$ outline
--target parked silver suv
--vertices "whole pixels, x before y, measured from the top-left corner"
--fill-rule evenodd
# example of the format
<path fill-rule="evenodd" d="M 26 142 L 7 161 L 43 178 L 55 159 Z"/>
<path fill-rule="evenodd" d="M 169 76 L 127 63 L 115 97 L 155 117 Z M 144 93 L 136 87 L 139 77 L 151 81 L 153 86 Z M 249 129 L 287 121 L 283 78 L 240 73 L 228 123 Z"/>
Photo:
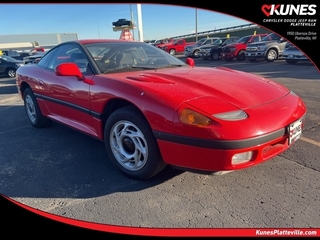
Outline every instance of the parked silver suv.
<path fill-rule="evenodd" d="M 283 38 L 275 33 L 271 33 L 265 37 L 259 42 L 251 43 L 247 45 L 245 54 L 246 58 L 247 59 L 252 62 L 256 61 L 257 60 L 264 60 L 268 62 L 273 62 L 273 61 L 278 59 L 281 57 L 286 45 L 287 41 Z"/>

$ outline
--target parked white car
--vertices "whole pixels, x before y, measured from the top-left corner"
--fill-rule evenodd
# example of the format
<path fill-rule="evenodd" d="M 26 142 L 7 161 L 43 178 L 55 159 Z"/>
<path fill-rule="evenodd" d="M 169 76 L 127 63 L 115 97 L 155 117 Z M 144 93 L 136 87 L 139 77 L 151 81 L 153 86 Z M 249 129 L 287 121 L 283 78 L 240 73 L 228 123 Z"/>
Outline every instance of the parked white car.
<path fill-rule="evenodd" d="M 289 64 L 295 64 L 300 61 L 310 61 L 306 55 L 302 52 L 294 45 L 290 42 L 287 42 L 285 48 L 283 52 L 282 59 L 287 60 L 285 61 Z"/>

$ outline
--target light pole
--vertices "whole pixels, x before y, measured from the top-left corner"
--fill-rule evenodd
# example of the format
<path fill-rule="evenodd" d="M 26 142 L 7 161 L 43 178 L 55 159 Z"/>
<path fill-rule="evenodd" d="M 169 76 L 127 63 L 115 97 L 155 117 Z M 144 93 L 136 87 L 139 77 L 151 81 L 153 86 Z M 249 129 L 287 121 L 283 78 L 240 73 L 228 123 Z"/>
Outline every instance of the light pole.
<path fill-rule="evenodd" d="M 137 4 L 137 8 L 138 22 L 138 29 L 139 37 L 139 41 L 143 42 L 143 36 L 142 21 L 141 8 L 141 4 Z"/>
<path fill-rule="evenodd" d="M 99 20 L 97 18 L 97 24 L 98 30 L 99 40 L 100 38 L 100 33 Z"/>
<path fill-rule="evenodd" d="M 134 27 L 135 29 L 134 23 L 134 19 L 132 9 L 132 4 L 130 4 L 130 11 L 131 17 L 131 21 L 133 25 L 132 34 L 133 32 L 133 38 L 135 41 L 134 32 Z"/>
<path fill-rule="evenodd" d="M 195 8 L 195 26 L 196 40 L 197 43 L 198 39 L 198 35 L 197 24 L 198 26 L 197 21 L 197 8 Z"/>

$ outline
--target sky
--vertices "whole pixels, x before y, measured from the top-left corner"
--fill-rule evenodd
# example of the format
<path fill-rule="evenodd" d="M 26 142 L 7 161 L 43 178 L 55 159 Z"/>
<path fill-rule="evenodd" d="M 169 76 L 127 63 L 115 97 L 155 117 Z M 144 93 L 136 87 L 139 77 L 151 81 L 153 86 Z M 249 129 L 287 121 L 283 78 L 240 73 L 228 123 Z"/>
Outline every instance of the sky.
<path fill-rule="evenodd" d="M 121 32 L 113 30 L 112 22 L 114 22 L 121 18 L 131 20 L 132 15 L 136 26 L 142 25 L 140 32 L 136 29 L 132 32 L 135 40 L 140 40 L 140 35 L 143 41 L 172 37 L 199 32 L 251 23 L 245 20 L 225 14 L 209 10 L 182 6 L 145 3 L 140 4 L 141 8 L 141 21 L 138 20 L 137 8 L 138 4 L 128 3 L 113 4 L 113 3 L 60 4 L 56 3 L 46 4 L 37 4 L 33 3 L 19 4 L 0 3 L 2 22 L 0 25 L 0 35 L 31 34 L 66 33 L 76 33 L 79 39 L 100 38 L 119 39 Z M 9 25 L 3 23 L 8 21 Z"/>

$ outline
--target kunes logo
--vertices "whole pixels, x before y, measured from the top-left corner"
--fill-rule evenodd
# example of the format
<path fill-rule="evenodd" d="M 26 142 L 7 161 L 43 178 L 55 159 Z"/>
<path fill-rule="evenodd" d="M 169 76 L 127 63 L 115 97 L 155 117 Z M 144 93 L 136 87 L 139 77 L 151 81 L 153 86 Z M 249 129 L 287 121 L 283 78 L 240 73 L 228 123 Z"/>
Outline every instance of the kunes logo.
<path fill-rule="evenodd" d="M 315 15 L 316 13 L 316 9 L 317 5 L 313 4 L 306 4 L 296 5 L 286 4 L 288 5 L 280 4 L 265 5 L 267 4 L 263 5 L 261 9 L 264 14 L 268 17 L 274 15 L 280 15 L 284 16 L 293 15 Z"/>

